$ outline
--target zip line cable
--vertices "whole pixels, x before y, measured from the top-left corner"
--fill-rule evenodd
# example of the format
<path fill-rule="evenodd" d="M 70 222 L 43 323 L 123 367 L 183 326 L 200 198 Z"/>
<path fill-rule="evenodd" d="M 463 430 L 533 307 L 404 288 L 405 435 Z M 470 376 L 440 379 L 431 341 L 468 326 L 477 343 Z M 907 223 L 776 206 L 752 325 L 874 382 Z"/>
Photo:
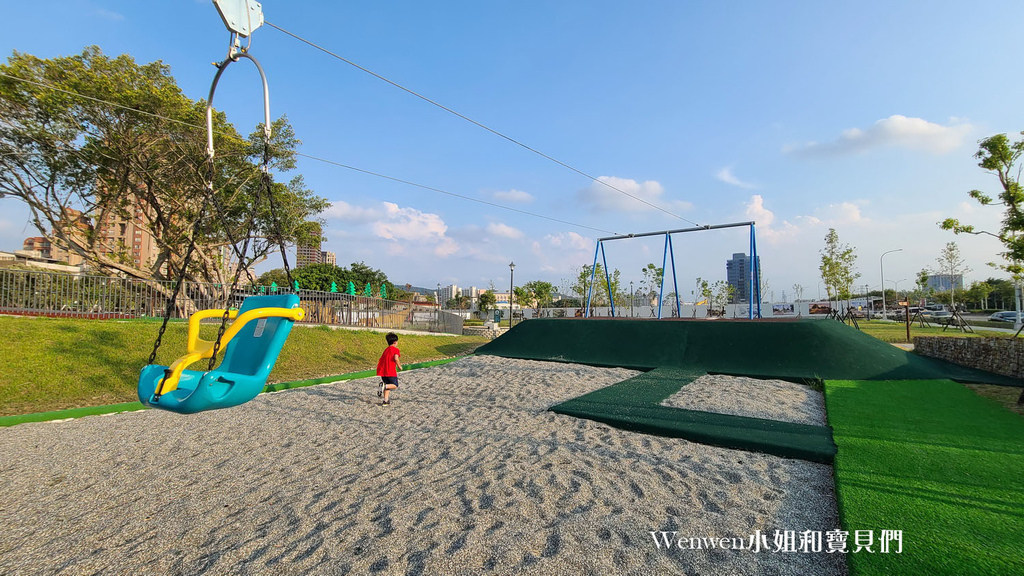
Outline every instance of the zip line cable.
<path fill-rule="evenodd" d="M 296 153 L 296 155 L 347 169 L 385 179 L 428 190 L 462 199 L 487 205 L 523 214 L 594 231 L 605 232 L 603 229 L 583 225 L 523 210 L 505 206 L 498 204 L 454 193 L 444 190 L 389 176 L 329 160 L 301 153 Z"/>
<path fill-rule="evenodd" d="M 267 25 L 312 47 L 325 53 L 412 95 L 508 141 L 604 186 L 667 214 L 697 226 L 701 225 L 650 202 L 627 192 L 604 181 L 538 150 L 505 134 L 487 126 L 431 99 L 368 69 L 329 50 L 311 41 L 301 37 L 266 20 Z"/>
<path fill-rule="evenodd" d="M 292 152 L 297 156 L 357 172 L 466 200 L 521 214 L 543 219 L 588 230 L 617 235 L 617 233 L 603 229 L 576 223 L 544 215 L 462 195 L 444 190 L 395 177 L 307 154 L 298 152 Z M 159 119 L 177 123 L 186 126 L 205 130 L 205 126 L 195 124 L 163 116 L 131 107 L 66 90 L 41 82 L 26 79 L 0 72 L 0 76 L 35 85 L 70 95 Z M 215 133 L 228 138 L 237 139 L 232 135 L 220 132 Z"/>

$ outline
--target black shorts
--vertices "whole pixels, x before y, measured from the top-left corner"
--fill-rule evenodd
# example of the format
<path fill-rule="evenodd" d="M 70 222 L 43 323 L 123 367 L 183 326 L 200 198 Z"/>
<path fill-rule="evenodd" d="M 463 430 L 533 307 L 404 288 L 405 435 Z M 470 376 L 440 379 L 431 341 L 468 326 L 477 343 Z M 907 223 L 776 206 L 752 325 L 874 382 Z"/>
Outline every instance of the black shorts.
<path fill-rule="evenodd" d="M 392 384 L 397 387 L 399 385 L 397 376 L 381 376 L 382 380 L 384 384 Z"/>

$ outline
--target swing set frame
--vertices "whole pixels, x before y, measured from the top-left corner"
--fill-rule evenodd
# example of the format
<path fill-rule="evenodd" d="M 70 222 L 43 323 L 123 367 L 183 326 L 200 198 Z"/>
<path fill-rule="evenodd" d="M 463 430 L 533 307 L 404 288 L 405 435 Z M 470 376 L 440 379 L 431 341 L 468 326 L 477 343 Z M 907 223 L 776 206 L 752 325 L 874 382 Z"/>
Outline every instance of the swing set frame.
<path fill-rule="evenodd" d="M 661 281 L 659 289 L 657 318 L 662 320 L 666 264 L 671 263 L 676 310 L 676 316 L 682 317 L 676 268 L 672 243 L 672 235 L 677 234 L 747 226 L 750 230 L 750 265 L 747 273 L 749 290 L 748 299 L 748 319 L 761 318 L 760 268 L 756 246 L 755 221 L 748 221 L 663 231 L 612 236 L 598 239 L 591 271 L 591 277 L 587 287 L 586 310 L 584 317 L 591 318 L 591 307 L 598 255 L 600 254 L 604 267 L 612 317 L 616 317 L 614 298 L 612 294 L 610 277 L 603 243 L 610 241 L 663 235 L 665 237 Z"/>

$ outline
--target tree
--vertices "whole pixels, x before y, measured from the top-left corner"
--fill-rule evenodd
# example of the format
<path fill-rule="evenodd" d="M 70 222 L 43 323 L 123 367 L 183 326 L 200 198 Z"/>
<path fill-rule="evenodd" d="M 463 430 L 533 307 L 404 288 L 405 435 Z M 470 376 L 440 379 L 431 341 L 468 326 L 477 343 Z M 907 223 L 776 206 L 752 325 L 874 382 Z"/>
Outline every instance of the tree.
<path fill-rule="evenodd" d="M 532 302 L 539 317 L 540 311 L 543 307 L 547 307 L 552 302 L 555 291 L 555 287 L 549 282 L 537 280 L 526 283 L 522 286 L 525 298 L 522 303 Z"/>
<path fill-rule="evenodd" d="M 712 316 L 712 308 L 716 311 L 717 315 L 724 316 L 726 306 L 732 299 L 735 292 L 735 287 L 727 282 L 719 280 L 713 283 L 709 288 L 711 292 L 711 298 L 710 305 L 708 309 L 708 314 Z"/>
<path fill-rule="evenodd" d="M 1015 166 L 1024 150 L 1024 140 L 1011 143 L 1006 134 L 999 134 L 980 140 L 978 152 L 974 156 L 980 160 L 978 166 L 998 177 L 1001 189 L 998 195 L 1000 202 L 995 202 L 992 197 L 978 190 L 971 190 L 968 195 L 984 206 L 1005 206 L 1002 224 L 998 232 L 978 230 L 972 225 L 962 224 L 958 219 L 948 218 L 939 223 L 940 228 L 959 234 L 989 235 L 999 239 L 1006 250 L 999 255 L 1005 260 L 1001 263 L 992 262 L 988 265 L 1009 272 L 1018 282 L 1024 271 L 1024 199 L 1024 190 L 1020 182 L 1020 167 Z"/>
<path fill-rule="evenodd" d="M 479 295 L 478 300 L 478 307 L 481 317 L 486 317 L 487 313 L 495 308 L 496 304 L 496 298 L 493 290 L 487 290 Z"/>
<path fill-rule="evenodd" d="M 950 305 L 955 310 L 955 276 L 970 272 L 970 268 L 965 265 L 965 261 L 961 256 L 959 249 L 955 242 L 948 242 L 941 252 L 937 260 L 941 273 L 949 276 L 950 282 L 950 288 L 949 293 L 950 301 Z"/>
<path fill-rule="evenodd" d="M 915 283 L 918 289 L 916 296 L 919 299 L 923 299 L 927 297 L 929 293 L 928 282 L 931 272 L 925 268 L 918 272 L 915 278 Z"/>
<path fill-rule="evenodd" d="M 654 263 L 649 263 L 641 270 L 642 278 L 639 285 L 646 290 L 647 297 L 651 299 L 655 298 L 660 290 L 664 272 L 663 267 L 656 267 Z"/>
<path fill-rule="evenodd" d="M 345 274 L 345 269 L 332 264 L 310 264 L 292 272 L 293 279 L 299 282 L 300 287 L 305 290 L 324 291 L 330 291 L 332 282 L 340 286 L 346 286 L 348 279 Z"/>
<path fill-rule="evenodd" d="M 267 191 L 259 168 L 264 152 L 262 130 L 258 128 L 248 140 L 241 137 L 220 112 L 214 114 L 216 158 L 211 167 L 206 157 L 205 125 L 205 104 L 185 97 L 162 62 L 139 65 L 128 55 L 109 58 L 92 46 L 79 55 L 45 60 L 16 51 L 0 69 L 0 146 L 0 196 L 8 195 L 27 203 L 36 230 L 102 271 L 150 281 L 155 290 L 167 291 L 157 280 L 186 279 L 229 286 L 237 256 L 227 248 L 251 235 L 250 253 L 242 264 L 247 267 L 285 244 L 310 239 L 308 221 L 327 206 L 327 201 L 312 194 L 298 176 L 286 184 L 271 182 Z M 129 246 L 111 243 L 99 226 L 112 218 L 141 221 L 154 238 L 157 254 L 150 262 L 135 262 Z M 274 122 L 269 158 L 271 168 L 281 173 L 293 169 L 297 141 L 285 118 Z M 204 207 L 207 179 L 212 177 L 216 202 Z M 194 237 L 198 247 L 187 269 L 182 269 L 187 248 Z M 277 219 L 269 213 L 268 194 L 274 197 Z"/>
<path fill-rule="evenodd" d="M 857 256 L 854 249 L 848 245 L 840 243 L 839 237 L 834 228 L 830 228 L 825 238 L 826 246 L 819 252 L 821 256 L 821 263 L 819 269 L 830 300 L 835 296 L 836 299 L 849 299 L 853 283 L 861 275 L 854 271 Z"/>
<path fill-rule="evenodd" d="M 800 284 L 794 284 L 793 289 L 795 296 L 795 302 L 799 302 L 802 298 L 804 287 Z"/>
<path fill-rule="evenodd" d="M 977 308 L 984 309 L 989 309 L 988 302 L 989 296 L 995 288 L 987 282 L 972 282 L 972 283 L 967 291 L 966 298 L 977 304 Z"/>
<path fill-rule="evenodd" d="M 593 292 L 590 306 L 605 306 L 609 304 L 607 280 L 602 265 L 598 262 L 595 275 L 594 273 Z M 588 287 L 591 283 L 591 265 L 583 265 L 578 272 L 574 283 L 570 288 L 576 293 L 580 295 L 585 303 L 588 292 Z M 611 282 L 611 294 L 618 294 L 620 290 L 620 272 L 617 268 L 610 276 Z"/>
<path fill-rule="evenodd" d="M 357 287 L 364 287 L 369 283 L 375 294 L 379 294 L 380 286 L 385 286 L 385 291 L 391 299 L 408 299 L 409 293 L 394 286 L 383 271 L 371 268 L 362 262 L 351 263 L 351 268 L 340 267 L 332 264 L 311 264 L 292 271 L 292 278 L 299 282 L 301 288 L 305 290 L 329 291 L 332 281 L 340 287 L 346 286 L 351 282 Z M 269 271 L 261 275 L 258 280 L 259 284 L 268 286 L 275 281 L 280 287 L 288 284 L 284 269 L 278 268 Z"/>

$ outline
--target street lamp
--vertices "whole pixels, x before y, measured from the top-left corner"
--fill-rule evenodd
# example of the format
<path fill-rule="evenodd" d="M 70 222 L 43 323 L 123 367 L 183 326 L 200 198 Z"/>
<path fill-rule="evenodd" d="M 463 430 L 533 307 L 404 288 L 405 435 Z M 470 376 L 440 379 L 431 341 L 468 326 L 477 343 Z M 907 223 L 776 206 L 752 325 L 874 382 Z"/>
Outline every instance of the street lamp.
<path fill-rule="evenodd" d="M 885 293 L 884 284 L 885 286 L 884 272 L 883 259 L 886 254 L 894 252 L 902 251 L 902 249 L 894 249 L 882 253 L 880 257 L 880 270 L 882 290 L 883 309 L 882 311 L 883 319 L 887 319 L 887 311 L 885 299 Z"/>
<path fill-rule="evenodd" d="M 513 309 L 514 287 L 514 270 L 515 266 L 514 261 L 510 261 L 509 267 L 510 269 L 510 284 L 509 303 L 510 313 L 509 328 L 511 328 L 513 323 Z"/>
<path fill-rule="evenodd" d="M 630 318 L 633 318 L 633 282 L 631 279 L 630 284 Z"/>
<path fill-rule="evenodd" d="M 435 298 L 437 302 L 439 311 L 441 309 L 442 305 L 440 298 L 441 285 L 438 283 L 437 285 L 437 289 L 435 293 Z"/>
<path fill-rule="evenodd" d="M 905 281 L 907 279 L 900 279 L 902 280 L 894 281 L 891 280 L 887 281 L 894 284 L 894 292 L 896 293 L 896 297 L 899 298 L 898 285 L 901 282 Z"/>

